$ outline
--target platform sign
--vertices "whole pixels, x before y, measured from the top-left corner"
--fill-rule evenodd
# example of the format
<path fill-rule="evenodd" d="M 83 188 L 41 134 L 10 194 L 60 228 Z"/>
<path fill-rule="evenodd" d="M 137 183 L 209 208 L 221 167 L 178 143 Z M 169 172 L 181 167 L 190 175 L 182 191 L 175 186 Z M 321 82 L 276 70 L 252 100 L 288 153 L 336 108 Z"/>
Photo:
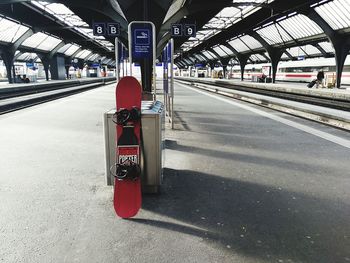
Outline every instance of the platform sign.
<path fill-rule="evenodd" d="M 196 25 L 194 24 L 185 24 L 184 27 L 184 36 L 189 37 L 195 37 L 196 35 Z"/>
<path fill-rule="evenodd" d="M 106 34 L 106 24 L 101 22 L 102 23 L 93 23 L 93 35 L 96 36 L 105 36 Z"/>
<path fill-rule="evenodd" d="M 174 37 L 179 37 L 183 36 L 183 28 L 182 24 L 172 24 L 171 27 L 171 36 Z"/>
<path fill-rule="evenodd" d="M 27 68 L 33 69 L 32 68 L 34 67 L 34 63 L 28 62 L 26 64 Z"/>
<path fill-rule="evenodd" d="M 170 41 L 167 46 L 167 50 L 166 48 L 167 52 L 167 62 L 170 63 L 172 58 L 172 46 Z"/>
<path fill-rule="evenodd" d="M 148 21 L 134 21 L 128 24 L 129 59 L 130 73 L 132 77 L 132 62 L 140 62 L 140 60 L 147 60 L 152 63 L 153 71 L 152 75 L 153 85 L 153 100 L 156 100 L 156 47 L 156 33 L 155 26 L 152 22 Z"/>
<path fill-rule="evenodd" d="M 140 59 L 152 59 L 153 57 L 153 32 L 152 27 L 150 24 L 144 23 L 134 23 L 132 24 L 131 25 L 131 49 L 133 61 Z"/>
<path fill-rule="evenodd" d="M 120 24 L 118 23 L 107 23 L 107 32 L 108 36 L 115 37 L 119 36 L 120 34 Z"/>

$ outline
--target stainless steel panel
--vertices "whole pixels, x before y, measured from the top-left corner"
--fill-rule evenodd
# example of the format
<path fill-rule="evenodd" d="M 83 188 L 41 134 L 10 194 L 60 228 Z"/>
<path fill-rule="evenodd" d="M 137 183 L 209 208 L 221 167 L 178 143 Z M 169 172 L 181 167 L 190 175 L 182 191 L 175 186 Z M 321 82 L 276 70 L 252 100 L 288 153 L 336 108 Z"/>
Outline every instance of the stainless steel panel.
<path fill-rule="evenodd" d="M 143 101 L 142 106 L 142 114 L 141 121 L 142 125 L 141 134 L 141 141 L 142 139 L 141 151 L 142 189 L 144 193 L 157 193 L 162 182 L 164 158 L 164 117 L 163 104 L 157 100 L 155 103 L 147 101 Z M 110 168 L 115 164 L 116 156 L 116 150 L 115 152 L 116 144 L 115 142 L 116 138 L 116 127 L 112 120 L 112 117 L 116 109 L 112 109 L 104 114 L 105 147 L 105 164 L 107 185 L 111 185 L 115 182 L 112 173 L 111 175 Z"/>

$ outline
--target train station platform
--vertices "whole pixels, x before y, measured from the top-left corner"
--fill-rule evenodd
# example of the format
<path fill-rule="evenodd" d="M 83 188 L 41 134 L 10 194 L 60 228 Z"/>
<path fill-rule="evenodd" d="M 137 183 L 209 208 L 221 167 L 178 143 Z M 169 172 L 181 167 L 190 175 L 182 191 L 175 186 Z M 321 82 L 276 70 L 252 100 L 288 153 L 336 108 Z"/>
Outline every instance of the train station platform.
<path fill-rule="evenodd" d="M 143 195 L 142 209 L 134 219 L 124 220 L 115 215 L 112 203 L 112 187 L 106 185 L 104 171 L 103 113 L 114 107 L 114 84 L 101 88 L 0 116 L 0 212 L 0 262 L 156 262 L 245 262 L 350 262 L 350 187 L 349 166 L 350 136 L 347 132 L 246 103 L 204 92 L 182 84 L 175 84 L 175 130 L 166 129 L 166 158 L 163 183 L 160 195 Z"/>
<path fill-rule="evenodd" d="M 316 85 L 312 88 L 308 88 L 306 83 L 293 83 L 284 82 L 270 83 L 261 83 L 249 81 L 243 81 L 235 79 L 222 79 L 204 78 L 182 77 L 176 77 L 176 79 L 183 80 L 191 80 L 198 83 L 206 82 L 212 84 L 227 84 L 233 86 L 238 86 L 251 88 L 255 88 L 265 90 L 274 90 L 283 92 L 303 94 L 304 95 L 314 95 L 327 97 L 342 98 L 350 100 L 350 86 L 344 86 L 340 89 L 334 88 L 316 88 Z"/>
<path fill-rule="evenodd" d="M 10 84 L 7 82 L 0 82 L 0 92 L 4 92 L 6 90 L 16 89 L 31 88 L 35 88 L 46 87 L 62 85 L 81 85 L 102 80 L 110 81 L 116 78 L 114 77 L 90 77 L 88 78 L 80 78 L 64 80 L 51 80 L 47 81 L 42 79 L 37 81 L 38 82 L 24 83 L 18 83 Z"/>
<path fill-rule="evenodd" d="M 323 88 L 315 89 L 311 89 L 301 85 L 301 83 L 278 83 L 274 84 L 268 83 L 255 83 L 230 80 L 222 80 L 206 78 L 191 78 L 177 77 L 176 80 L 181 83 L 190 84 L 200 89 L 258 105 L 322 123 L 325 124 L 350 131 L 350 90 L 342 89 L 327 89 Z"/>

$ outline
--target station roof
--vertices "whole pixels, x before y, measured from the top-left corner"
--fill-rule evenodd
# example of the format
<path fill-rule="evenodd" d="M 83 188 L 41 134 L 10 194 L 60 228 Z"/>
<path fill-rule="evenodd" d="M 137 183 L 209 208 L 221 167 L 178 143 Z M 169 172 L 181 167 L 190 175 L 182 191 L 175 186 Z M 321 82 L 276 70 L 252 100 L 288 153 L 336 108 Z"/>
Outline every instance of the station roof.
<path fill-rule="evenodd" d="M 93 36 L 92 27 L 93 22 L 118 22 L 121 26 L 121 35 L 119 39 L 127 47 L 127 24 L 135 20 L 150 20 L 155 24 L 157 32 L 157 53 L 160 54 L 170 37 L 170 28 L 172 23 L 197 24 L 197 37 L 181 37 L 175 39 L 176 63 L 181 66 L 226 60 L 233 64 L 239 63 L 239 56 L 249 56 L 249 63 L 270 61 L 267 49 L 272 48 L 283 49 L 282 59 L 288 60 L 300 57 L 334 56 L 334 49 L 328 38 L 330 31 L 340 35 L 348 35 L 350 31 L 350 2 L 346 0 L 295 0 L 291 1 L 279 0 L 148 0 L 141 1 L 137 0 L 50 0 L 42 1 L 20 0 L 0 0 L 0 50 L 6 48 L 16 52 L 16 59 L 32 58 L 34 53 L 38 62 L 43 55 L 52 55 L 58 53 L 68 58 L 75 58 L 91 61 L 107 60 L 109 65 L 114 65 L 114 38 Z"/>
<path fill-rule="evenodd" d="M 269 55 L 266 51 L 270 48 L 283 50 L 282 60 L 296 60 L 301 57 L 329 57 L 334 56 L 334 49 L 325 32 L 337 34 L 346 37 L 350 31 L 350 2 L 346 0 L 300 1 L 296 0 L 287 2 L 278 0 L 266 1 L 255 0 L 257 1 L 232 1 L 232 6 L 223 8 L 198 31 L 196 38 L 190 38 L 178 46 L 176 63 L 180 66 L 192 65 L 195 63 L 220 62 L 229 60 L 229 64 L 239 64 L 239 56 L 248 56 L 248 62 L 253 63 L 270 61 Z"/>

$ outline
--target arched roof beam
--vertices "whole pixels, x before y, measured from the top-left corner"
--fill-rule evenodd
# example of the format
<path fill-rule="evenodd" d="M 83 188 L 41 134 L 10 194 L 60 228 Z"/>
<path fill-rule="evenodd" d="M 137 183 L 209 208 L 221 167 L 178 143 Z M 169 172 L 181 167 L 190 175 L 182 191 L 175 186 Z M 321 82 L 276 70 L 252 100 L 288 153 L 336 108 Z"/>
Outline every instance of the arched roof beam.
<path fill-rule="evenodd" d="M 123 42 L 127 42 L 127 35 L 128 21 L 119 13 L 115 10 L 109 6 L 101 3 L 97 1 L 89 1 L 88 4 L 86 0 L 73 0 L 75 1 L 67 0 L 46 0 L 46 2 L 63 4 L 68 7 L 86 8 L 105 16 L 106 16 L 112 20 L 119 23 L 122 30 L 120 38 Z M 38 10 L 37 7 L 32 5 L 30 0 L 19 1 L 24 5 L 29 8 L 34 9 L 38 12 L 42 13 L 42 14 L 47 16 L 43 10 Z M 92 21 L 83 21 L 90 25 Z M 54 20 L 57 22 L 57 19 Z"/>
<path fill-rule="evenodd" d="M 159 42 L 157 46 L 157 50 L 163 50 L 164 47 L 171 37 L 169 30 L 171 28 L 171 24 L 179 22 L 182 19 L 187 16 L 196 14 L 197 13 L 212 9 L 213 5 L 209 3 L 201 3 L 197 4 L 192 4 L 188 6 L 186 5 L 182 6 L 179 10 L 164 22 L 161 27 L 158 36 Z M 231 5 L 227 2 L 225 3 L 217 3 L 217 7 L 216 5 L 215 8 L 222 9 Z"/>
<path fill-rule="evenodd" d="M 313 8 L 309 8 L 301 10 L 301 14 L 302 13 L 307 16 L 312 20 L 320 27 L 321 27 L 324 32 L 327 36 L 333 45 L 335 51 L 336 67 L 336 76 L 337 74 L 336 83 L 336 87 L 340 89 L 341 83 L 341 76 L 343 71 L 345 60 L 350 50 L 350 37 L 346 36 L 345 35 L 334 30 L 332 28 Z"/>
<path fill-rule="evenodd" d="M 256 39 L 259 43 L 260 42 L 269 55 L 272 67 L 272 82 L 275 83 L 277 70 L 277 67 L 282 55 L 285 51 L 285 49 L 281 48 L 277 48 L 273 47 L 266 42 L 256 31 L 252 31 L 254 32 L 250 32 L 249 35 Z"/>
<path fill-rule="evenodd" d="M 66 42 L 65 41 L 61 41 L 57 46 L 52 49 L 48 55 L 49 58 L 51 58 L 55 55 L 56 55 L 59 49 L 66 45 Z"/>
<path fill-rule="evenodd" d="M 313 46 L 317 48 L 321 53 L 324 57 L 329 57 L 329 54 L 318 44 L 320 43 L 314 43 Z"/>
<path fill-rule="evenodd" d="M 294 57 L 286 50 L 285 49 L 284 54 L 286 54 L 290 60 L 294 60 Z"/>
<path fill-rule="evenodd" d="M 81 47 L 79 48 L 70 56 L 69 56 L 71 59 L 76 57 L 78 53 L 79 54 L 81 51 L 85 50 Z"/>
<path fill-rule="evenodd" d="M 15 52 L 25 40 L 35 34 L 35 31 L 33 29 L 29 28 L 27 31 L 14 42 L 11 47 L 12 51 Z"/>

